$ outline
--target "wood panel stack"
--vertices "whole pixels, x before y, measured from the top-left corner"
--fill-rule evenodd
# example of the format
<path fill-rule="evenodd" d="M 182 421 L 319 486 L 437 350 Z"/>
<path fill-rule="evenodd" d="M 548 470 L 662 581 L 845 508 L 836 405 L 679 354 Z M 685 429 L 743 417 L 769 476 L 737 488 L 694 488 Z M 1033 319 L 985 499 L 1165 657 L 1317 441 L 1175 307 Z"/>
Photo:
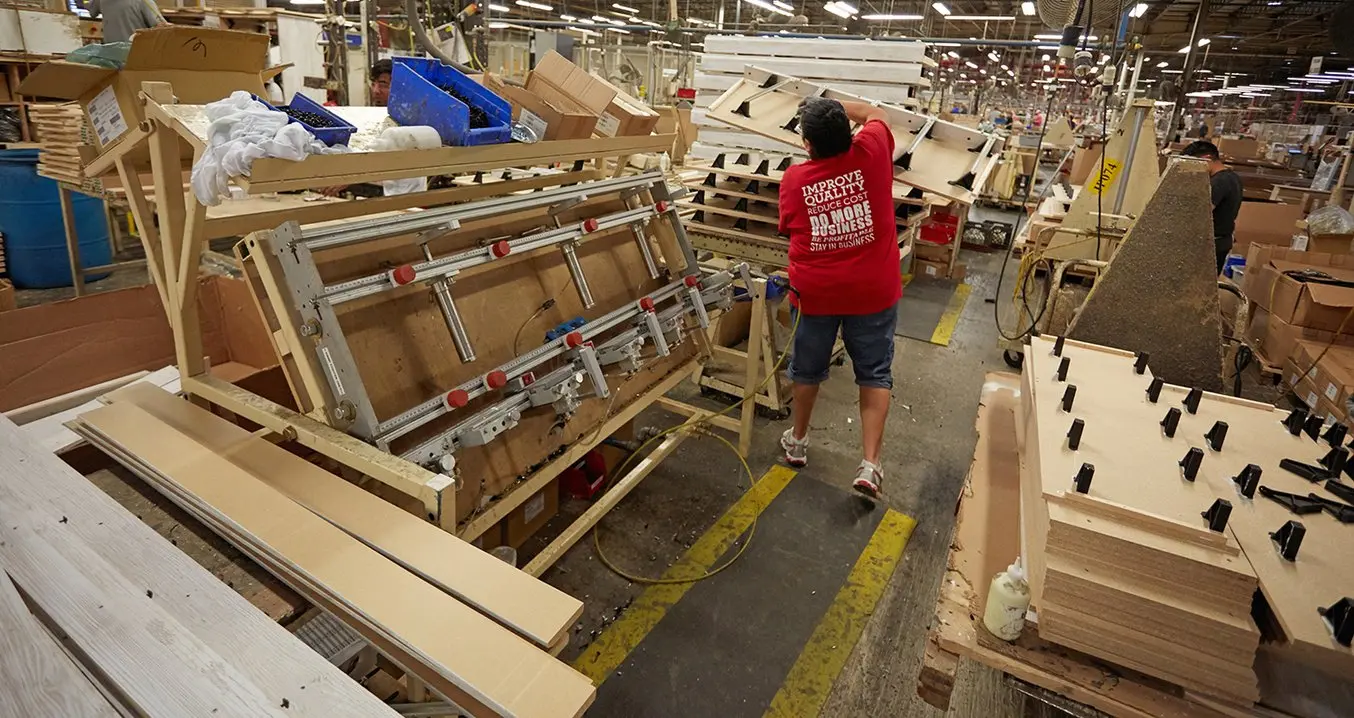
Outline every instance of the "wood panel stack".
<path fill-rule="evenodd" d="M 79 103 L 45 103 L 29 105 L 28 114 L 36 132 L 35 140 L 39 143 L 38 175 L 61 182 L 79 186 L 85 184 L 84 165 L 86 156 L 94 152 L 93 138 Z"/>
<path fill-rule="evenodd" d="M 1339 503 L 1339 493 L 1279 467 L 1282 458 L 1317 466 L 1333 447 L 1330 441 L 1284 430 L 1285 413 L 1266 405 L 1156 382 L 1147 366 L 1150 357 L 1068 340 L 1036 338 L 1027 349 L 1018 430 L 1021 470 L 1022 553 L 1029 572 L 1039 637 L 1175 684 L 1202 700 L 1245 706 L 1259 698 L 1253 665 L 1261 636 L 1305 656 L 1304 660 L 1337 674 L 1354 669 L 1347 636 L 1354 628 L 1334 612 L 1333 626 L 1323 616 L 1354 594 L 1354 571 L 1335 548 L 1354 538 L 1354 527 L 1333 516 L 1353 507 L 1297 515 L 1268 492 L 1277 491 Z M 1294 519 L 1306 533 L 1289 559 L 1282 531 Z M 1328 482 L 1342 484 L 1338 470 Z"/>
<path fill-rule="evenodd" d="M 763 151 L 804 157 L 798 147 L 788 148 L 773 141 L 706 116 L 706 108 L 741 78 L 747 64 L 813 81 L 872 100 L 910 107 L 918 106 L 917 91 L 930 87 L 930 80 L 923 75 L 937 63 L 925 55 L 929 46 L 918 42 L 730 36 L 712 35 L 706 38 L 705 51 L 699 61 L 695 81 L 697 94 L 691 117 L 699 129 L 698 141 L 691 146 L 689 162 L 708 162 L 721 152 Z"/>

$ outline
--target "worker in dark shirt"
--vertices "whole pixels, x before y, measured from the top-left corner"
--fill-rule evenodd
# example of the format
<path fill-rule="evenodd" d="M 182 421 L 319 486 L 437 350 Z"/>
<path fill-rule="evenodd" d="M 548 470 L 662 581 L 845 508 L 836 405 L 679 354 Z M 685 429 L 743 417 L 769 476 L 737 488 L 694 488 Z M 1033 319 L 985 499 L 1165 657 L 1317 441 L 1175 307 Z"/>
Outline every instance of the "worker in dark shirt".
<path fill-rule="evenodd" d="M 1206 160 L 1210 174 L 1213 228 L 1217 269 L 1220 274 L 1233 244 L 1233 235 L 1236 220 L 1243 198 L 1243 184 L 1239 176 L 1222 162 L 1218 148 L 1212 143 L 1202 140 L 1193 142 L 1183 150 L 1183 155 Z"/>

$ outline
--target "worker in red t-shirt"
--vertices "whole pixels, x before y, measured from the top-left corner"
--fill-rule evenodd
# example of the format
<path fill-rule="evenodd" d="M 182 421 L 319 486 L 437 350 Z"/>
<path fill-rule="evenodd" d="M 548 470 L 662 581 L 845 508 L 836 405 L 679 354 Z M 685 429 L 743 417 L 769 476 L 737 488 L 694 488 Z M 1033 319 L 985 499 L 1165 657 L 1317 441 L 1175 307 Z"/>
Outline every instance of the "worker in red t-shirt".
<path fill-rule="evenodd" d="M 863 456 L 852 487 L 873 498 L 879 497 L 884 475 L 878 459 L 891 398 L 896 306 L 901 296 L 901 276 L 892 193 L 894 140 L 884 111 L 865 103 L 809 98 L 801 104 L 799 125 L 810 160 L 786 169 L 779 190 L 779 232 L 790 237 L 789 274 L 798 326 L 793 342 L 789 373 L 794 383 L 794 426 L 781 436 L 787 462 L 798 467 L 807 464 L 808 429 L 820 383 L 828 377 L 832 348 L 840 330 L 859 388 Z M 852 123 L 862 125 L 853 138 Z"/>

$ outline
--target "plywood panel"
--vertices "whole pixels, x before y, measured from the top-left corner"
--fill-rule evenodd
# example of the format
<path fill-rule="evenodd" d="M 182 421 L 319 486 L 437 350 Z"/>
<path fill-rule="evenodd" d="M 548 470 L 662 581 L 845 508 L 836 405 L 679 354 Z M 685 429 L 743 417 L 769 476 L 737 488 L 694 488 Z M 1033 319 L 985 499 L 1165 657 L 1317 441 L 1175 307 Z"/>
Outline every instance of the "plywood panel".
<path fill-rule="evenodd" d="M 355 718 L 392 714 L 377 700 L 286 631 L 82 477 L 52 455 L 31 446 L 8 419 L 0 418 L 0 509 L 7 518 L 21 516 L 44 527 L 45 535 L 59 539 L 58 546 L 84 545 L 135 587 L 134 598 L 153 603 L 168 617 L 165 624 L 185 627 L 226 665 L 234 666 L 268 697 L 268 705 L 280 705 L 285 697 L 290 705 L 287 715 L 317 718 Z"/>
<path fill-rule="evenodd" d="M 578 715 L 591 702 L 594 691 L 589 681 L 549 655 L 402 568 L 305 509 L 238 466 L 125 400 L 83 416 L 85 424 L 138 458 L 233 529 L 236 535 L 250 538 L 320 588 L 324 595 L 345 605 L 448 679 L 457 692 L 448 696 L 477 715 L 549 716 Z"/>
<path fill-rule="evenodd" d="M 717 54 L 706 52 L 699 60 L 699 69 L 703 72 L 741 74 L 748 65 L 811 80 L 823 80 L 830 84 L 837 82 L 875 83 L 929 87 L 930 82 L 922 77 L 922 68 L 920 64 L 893 62 L 878 62 L 842 59 L 817 59 L 793 57 L 751 57 Z"/>
<path fill-rule="evenodd" d="M 129 401 L 166 424 L 187 435 L 396 562 L 544 648 L 555 645 L 582 612 L 582 602 L 523 573 L 433 525 L 400 509 L 283 449 L 178 398 L 142 385 L 111 394 L 110 400 Z"/>
<path fill-rule="evenodd" d="M 916 62 L 934 66 L 935 62 L 926 56 L 928 46 L 920 42 L 901 42 L 897 41 L 811 38 L 781 38 L 764 36 L 716 35 L 711 34 L 704 46 L 707 52 L 759 56 L 842 58 L 879 61 L 889 63 Z"/>

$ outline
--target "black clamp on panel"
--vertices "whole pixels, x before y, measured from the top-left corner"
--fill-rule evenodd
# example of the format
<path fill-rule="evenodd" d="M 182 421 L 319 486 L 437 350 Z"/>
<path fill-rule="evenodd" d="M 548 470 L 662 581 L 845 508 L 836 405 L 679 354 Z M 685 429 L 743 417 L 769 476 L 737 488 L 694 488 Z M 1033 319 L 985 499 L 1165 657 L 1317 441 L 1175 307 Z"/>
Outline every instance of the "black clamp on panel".
<path fill-rule="evenodd" d="M 1095 468 L 1091 463 L 1083 463 L 1074 480 L 1074 487 L 1077 492 L 1083 494 L 1088 493 L 1094 474 Z"/>
<path fill-rule="evenodd" d="M 1198 409 L 1202 398 L 1202 389 L 1196 387 L 1191 389 L 1184 400 L 1184 405 L 1190 414 L 1197 414 Z"/>
<path fill-rule="evenodd" d="M 1301 432 L 1304 424 L 1308 416 L 1308 411 L 1303 408 L 1295 408 L 1283 422 L 1283 423 L 1291 435 L 1296 436 Z"/>
<path fill-rule="evenodd" d="M 1061 404 L 1063 412 L 1070 412 L 1071 409 L 1074 403 L 1077 389 L 1075 385 L 1068 385 L 1065 390 L 1062 399 Z"/>
<path fill-rule="evenodd" d="M 1173 407 L 1168 410 L 1166 415 L 1160 423 L 1164 433 L 1168 438 L 1174 438 L 1182 413 L 1178 408 Z"/>
<path fill-rule="evenodd" d="M 1335 640 L 1343 646 L 1349 647 L 1354 640 L 1354 598 L 1344 597 L 1329 607 L 1319 607 L 1318 611 L 1325 621 Z"/>
<path fill-rule="evenodd" d="M 1237 486 L 1238 490 L 1241 495 L 1248 499 L 1253 498 L 1257 489 L 1262 472 L 1261 468 L 1255 464 L 1249 464 L 1233 479 Z"/>
<path fill-rule="evenodd" d="M 1212 428 L 1204 435 L 1211 449 L 1221 452 L 1228 432 L 1228 424 L 1224 421 L 1219 420 L 1215 422 Z"/>
<path fill-rule="evenodd" d="M 1157 377 L 1152 379 L 1147 390 L 1147 394 L 1148 400 L 1152 403 L 1157 403 L 1162 389 L 1164 385 L 1164 379 Z"/>
<path fill-rule="evenodd" d="M 1295 561 L 1305 534 L 1305 527 L 1301 522 L 1294 520 L 1288 520 L 1279 530 L 1270 533 L 1270 537 L 1276 544 L 1281 556 L 1290 562 Z"/>
<path fill-rule="evenodd" d="M 1139 352 L 1135 354 L 1135 359 L 1134 368 L 1135 374 L 1142 375 L 1147 368 L 1150 357 L 1149 353 L 1145 352 Z"/>
<path fill-rule="evenodd" d="M 1291 513 L 1302 515 L 1320 513 L 1324 507 L 1320 502 L 1301 495 L 1272 489 L 1267 486 L 1259 486 L 1260 495 L 1286 507 Z"/>
<path fill-rule="evenodd" d="M 1194 481 L 1197 476 L 1199 470 L 1204 456 L 1203 450 L 1197 447 L 1192 447 L 1183 458 L 1179 462 L 1184 478 L 1190 481 Z"/>
<path fill-rule="evenodd" d="M 1202 512 L 1201 516 L 1206 520 L 1209 529 L 1215 532 L 1224 532 L 1232 509 L 1232 504 L 1227 500 L 1218 498 L 1207 511 Z"/>
<path fill-rule="evenodd" d="M 1078 449 L 1084 428 L 1084 421 L 1079 418 L 1074 420 L 1067 434 L 1068 444 L 1068 448 L 1074 451 Z"/>

